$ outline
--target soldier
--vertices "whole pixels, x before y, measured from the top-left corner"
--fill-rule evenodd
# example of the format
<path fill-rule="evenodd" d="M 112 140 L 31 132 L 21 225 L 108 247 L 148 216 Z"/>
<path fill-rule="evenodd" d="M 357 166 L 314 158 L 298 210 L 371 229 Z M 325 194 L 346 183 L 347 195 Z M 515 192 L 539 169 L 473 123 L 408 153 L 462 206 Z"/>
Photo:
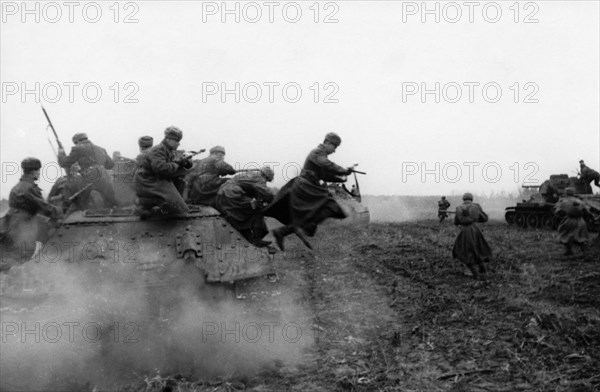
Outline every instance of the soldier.
<path fill-rule="evenodd" d="M 85 133 L 76 133 L 72 139 L 74 144 L 68 157 L 62 147 L 58 152 L 58 159 L 59 165 L 68 171 L 73 164 L 78 163 L 81 168 L 81 173 L 84 180 L 87 184 L 93 184 L 90 188 L 81 195 L 82 199 L 86 205 L 94 190 L 102 196 L 104 207 L 112 207 L 117 205 L 114 192 L 107 170 L 114 168 L 114 162 L 108 155 L 105 149 L 95 145 L 90 141 Z"/>
<path fill-rule="evenodd" d="M 144 155 L 150 151 L 153 146 L 153 138 L 150 136 L 143 136 L 138 139 L 139 153 L 139 154 L 136 159 L 137 166 L 139 167 Z"/>
<path fill-rule="evenodd" d="M 565 255 L 573 255 L 572 245 L 577 244 L 584 252 L 589 241 L 589 235 L 584 217 L 590 213 L 580 200 L 574 196 L 575 194 L 574 188 L 569 187 L 565 189 L 565 197 L 561 199 L 555 208 L 555 215 L 563 219 L 558 228 L 559 237 L 559 241 L 565 248 Z"/>
<path fill-rule="evenodd" d="M 165 129 L 164 138 L 160 144 L 154 147 L 141 158 L 141 162 L 136 173 L 135 180 L 137 200 L 142 216 L 147 216 L 153 212 L 167 214 L 178 214 L 187 213 L 189 209 L 181 195 L 175 183 L 187 174 L 187 169 L 191 168 L 192 163 L 189 159 L 175 158 L 175 152 L 182 138 L 182 131 L 172 126 Z"/>
<path fill-rule="evenodd" d="M 86 183 L 80 173 L 80 168 L 78 163 L 76 163 L 71 166 L 69 174 L 61 177 L 54 183 L 48 195 L 47 201 L 52 204 L 61 207 L 65 215 L 72 211 L 86 209 L 87 207 L 83 202 L 83 198 L 81 195 L 84 191 L 77 196 L 72 200 L 68 200 L 80 191 L 81 191 L 86 187 Z"/>
<path fill-rule="evenodd" d="M 265 183 L 272 181 L 274 177 L 274 172 L 270 167 L 265 166 L 258 172 L 252 172 L 242 173 L 237 175 L 223 184 L 218 191 L 215 202 L 217 208 L 224 216 L 227 221 L 233 226 L 250 242 L 258 247 L 262 247 L 270 245 L 271 241 L 263 241 L 262 239 L 268 232 L 262 211 L 264 204 L 271 202 L 274 196 Z"/>
<path fill-rule="evenodd" d="M 450 206 L 451 204 L 447 201 L 445 196 L 442 196 L 440 201 L 439 199 L 438 204 L 438 213 L 439 223 L 442 223 L 448 216 L 447 210 Z"/>
<path fill-rule="evenodd" d="M 580 178 L 585 182 L 587 187 L 591 190 L 591 185 L 588 185 L 593 181 L 595 186 L 600 187 L 600 173 L 590 168 L 585 164 L 584 160 L 580 160 Z"/>
<path fill-rule="evenodd" d="M 232 175 L 236 173 L 235 169 L 231 165 L 224 161 L 225 151 L 224 147 L 220 146 L 215 146 L 209 150 L 210 155 L 203 159 L 195 161 L 191 173 L 186 176 L 189 191 L 188 200 L 190 203 L 214 206 L 217 193 L 219 189 L 227 180 L 221 176 Z"/>
<path fill-rule="evenodd" d="M 21 260 L 30 258 L 34 251 L 36 241 L 45 242 L 50 236 L 53 229 L 58 226 L 62 217 L 62 210 L 46 201 L 42 196 L 41 190 L 35 182 L 40 176 L 41 162 L 35 158 L 30 157 L 25 159 L 20 163 L 24 173 L 18 184 L 13 187 L 9 196 L 9 210 L 4 219 L 3 225 L 6 231 L 1 234 L 2 244 L 10 248 L 21 245 L 25 245 L 25 253 L 21 253 Z"/>
<path fill-rule="evenodd" d="M 272 231 L 280 249 L 284 250 L 284 237 L 301 228 L 305 234 L 312 237 L 316 232 L 318 225 L 327 218 L 333 218 L 342 219 L 346 217 L 345 213 L 329 192 L 326 186 L 319 182 L 345 182 L 347 178 L 343 177 L 352 173 L 353 169 L 339 166 L 328 159 L 328 155 L 333 154 L 341 143 L 340 136 L 332 132 L 326 135 L 324 142 L 310 152 L 306 159 L 300 176 L 291 180 L 281 189 L 273 203 L 265 210 L 265 215 L 274 217 L 286 226 Z"/>
<path fill-rule="evenodd" d="M 457 258 L 467 266 L 475 279 L 485 279 L 486 271 L 484 264 L 492 255 L 492 251 L 476 223 L 480 222 L 483 223 L 488 221 L 488 217 L 479 204 L 473 202 L 473 196 L 470 192 L 463 195 L 463 204 L 457 207 L 454 220 L 454 224 L 461 227 L 461 231 L 455 241 L 452 252 L 453 258 Z"/>

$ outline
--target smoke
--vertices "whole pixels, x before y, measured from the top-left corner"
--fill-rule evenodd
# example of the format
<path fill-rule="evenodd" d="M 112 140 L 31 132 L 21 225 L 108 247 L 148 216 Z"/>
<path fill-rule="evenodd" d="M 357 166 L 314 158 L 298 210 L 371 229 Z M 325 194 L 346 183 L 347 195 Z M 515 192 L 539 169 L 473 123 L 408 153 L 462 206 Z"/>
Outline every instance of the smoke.
<path fill-rule="evenodd" d="M 0 391 L 113 389 L 120 385 L 156 376 L 181 375 L 192 380 L 219 377 L 237 377 L 250 376 L 276 364 L 292 366 L 301 362 L 303 351 L 314 342 L 308 327 L 308 316 L 294 300 L 294 293 L 289 293 L 261 278 L 254 292 L 265 291 L 265 299 L 253 301 L 235 299 L 233 288 L 227 285 L 199 285 L 201 274 L 195 267 L 177 260 L 165 268 L 141 268 L 139 264 L 109 263 L 106 259 L 95 262 L 73 263 L 64 262 L 54 263 L 30 261 L 1 275 L 0 320 L 1 325 L 0 358 Z M 267 297 L 271 290 L 284 291 L 280 296 Z"/>

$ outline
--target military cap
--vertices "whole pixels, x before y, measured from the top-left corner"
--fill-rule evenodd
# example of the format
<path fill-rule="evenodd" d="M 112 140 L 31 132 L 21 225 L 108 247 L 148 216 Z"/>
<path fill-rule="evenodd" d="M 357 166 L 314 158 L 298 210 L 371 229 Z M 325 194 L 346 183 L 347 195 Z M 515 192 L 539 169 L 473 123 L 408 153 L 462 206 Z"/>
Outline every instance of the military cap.
<path fill-rule="evenodd" d="M 149 136 L 143 136 L 138 139 L 138 143 L 139 147 L 144 148 L 148 148 L 153 146 L 153 138 Z"/>
<path fill-rule="evenodd" d="M 39 159 L 32 157 L 28 157 L 24 159 L 23 159 L 21 163 L 21 165 L 22 169 L 28 171 L 39 170 L 41 167 L 41 162 Z"/>
<path fill-rule="evenodd" d="M 225 150 L 224 147 L 218 145 L 213 147 L 209 150 L 210 154 L 217 153 L 219 152 L 225 154 Z"/>
<path fill-rule="evenodd" d="M 568 195 L 574 195 L 575 193 L 575 192 L 574 188 L 570 187 L 567 187 L 565 190 L 565 194 Z"/>
<path fill-rule="evenodd" d="M 340 145 L 341 143 L 341 138 L 338 134 L 334 132 L 329 132 L 325 137 L 325 142 L 329 142 L 336 146 L 336 147 Z"/>
<path fill-rule="evenodd" d="M 170 126 L 164 131 L 165 137 L 165 138 L 174 140 L 179 141 L 182 139 L 182 131 L 176 127 L 172 126 Z"/>
<path fill-rule="evenodd" d="M 89 139 L 86 133 L 77 133 L 73 135 L 72 140 L 75 144 L 81 141 Z"/>
<path fill-rule="evenodd" d="M 274 178 L 274 171 L 268 166 L 263 166 L 260 170 L 260 171 L 262 174 L 267 180 L 268 181 L 272 181 Z"/>
<path fill-rule="evenodd" d="M 464 193 L 462 197 L 462 200 L 469 200 L 473 201 L 473 194 L 468 192 L 466 193 Z"/>

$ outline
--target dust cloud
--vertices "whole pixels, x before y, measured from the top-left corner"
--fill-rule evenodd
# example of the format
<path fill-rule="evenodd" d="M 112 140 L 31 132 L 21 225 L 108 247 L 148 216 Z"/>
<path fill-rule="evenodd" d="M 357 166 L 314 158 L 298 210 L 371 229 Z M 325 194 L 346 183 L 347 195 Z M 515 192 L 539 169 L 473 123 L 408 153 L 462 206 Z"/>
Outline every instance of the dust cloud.
<path fill-rule="evenodd" d="M 303 353 L 313 342 L 306 313 L 289 292 L 270 298 L 276 306 L 261 306 L 259 301 L 237 300 L 231 289 L 222 285 L 197 288 L 202 274 L 194 266 L 176 262 L 161 271 L 143 270 L 140 266 L 105 262 L 69 263 L 36 262 L 32 260 L 1 275 L 0 320 L 2 328 L 0 346 L 0 391 L 49 390 L 72 391 L 113 389 L 117 386 L 158 376 L 179 375 L 195 381 L 217 377 L 250 376 L 273 366 L 294 366 L 301 363 Z M 263 278 L 262 282 L 271 290 L 273 285 Z"/>

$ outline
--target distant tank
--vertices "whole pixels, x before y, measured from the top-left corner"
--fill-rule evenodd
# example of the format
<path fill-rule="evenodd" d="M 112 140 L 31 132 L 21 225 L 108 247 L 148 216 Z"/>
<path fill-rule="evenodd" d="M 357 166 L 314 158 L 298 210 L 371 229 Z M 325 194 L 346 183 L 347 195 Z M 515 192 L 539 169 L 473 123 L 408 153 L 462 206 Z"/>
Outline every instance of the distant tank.
<path fill-rule="evenodd" d="M 600 195 L 592 195 L 588 184 L 576 177 L 570 177 L 566 174 L 559 174 L 557 175 L 551 175 L 549 180 L 544 181 L 541 185 L 529 186 L 523 186 L 523 188 L 530 189 L 538 189 L 538 192 L 530 196 L 530 200 L 524 200 L 515 206 L 506 208 L 505 217 L 506 222 L 524 228 L 537 228 L 556 229 L 560 223 L 560 219 L 554 216 L 554 208 L 559 199 L 564 195 L 566 187 L 571 187 L 575 189 L 576 196 L 588 207 L 593 216 L 586 218 L 589 230 L 598 231 L 598 217 L 600 217 Z"/>

